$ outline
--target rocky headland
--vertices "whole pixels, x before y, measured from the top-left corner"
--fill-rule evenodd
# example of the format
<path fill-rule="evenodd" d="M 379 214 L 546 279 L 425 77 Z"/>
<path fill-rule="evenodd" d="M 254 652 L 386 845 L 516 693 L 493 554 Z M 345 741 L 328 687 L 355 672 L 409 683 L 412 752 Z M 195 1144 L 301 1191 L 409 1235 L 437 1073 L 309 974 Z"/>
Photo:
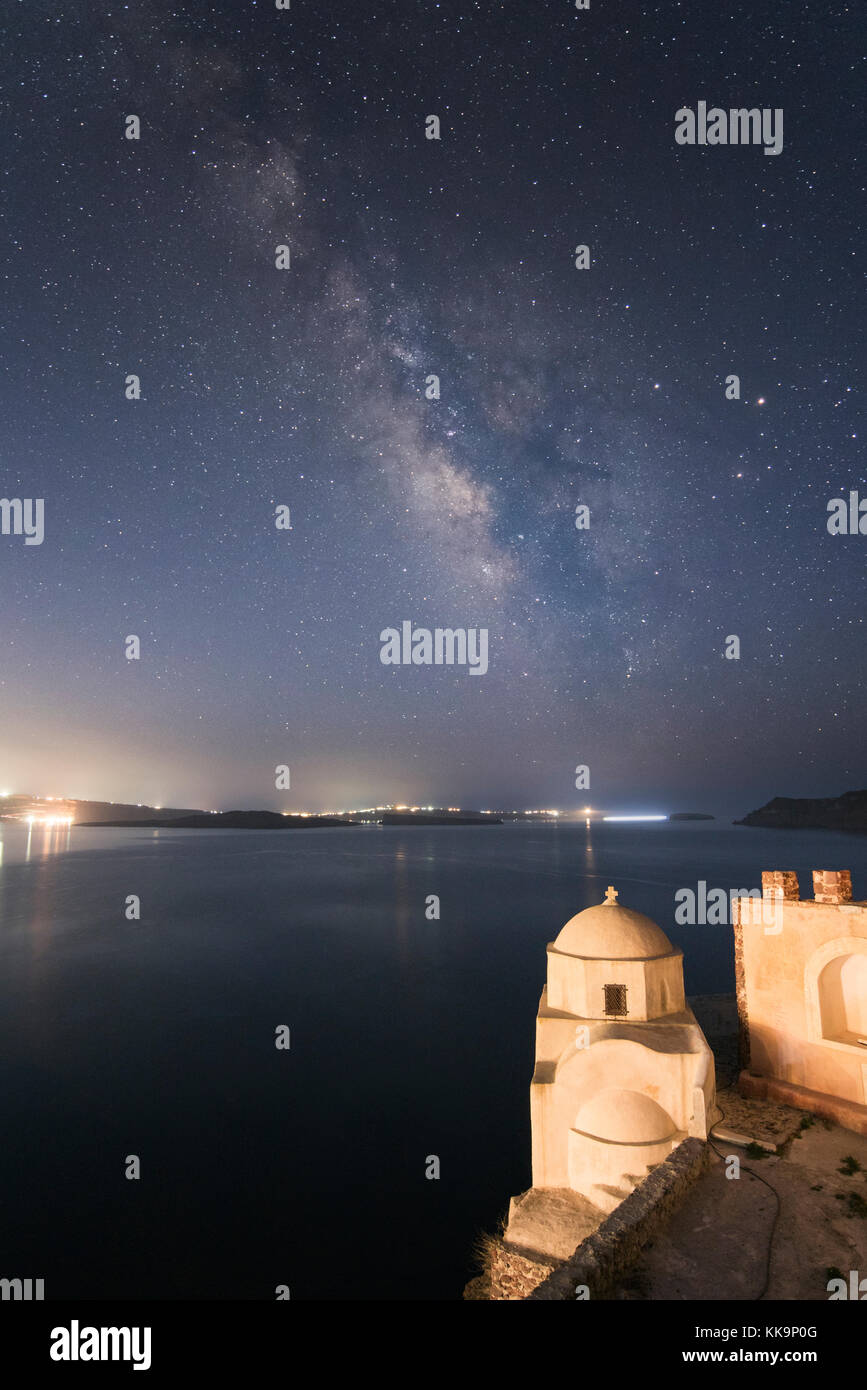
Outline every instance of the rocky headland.
<path fill-rule="evenodd" d="M 847 792 L 836 798 L 774 798 L 764 805 L 733 824 L 768 828 L 821 829 L 867 833 L 867 790 Z"/>

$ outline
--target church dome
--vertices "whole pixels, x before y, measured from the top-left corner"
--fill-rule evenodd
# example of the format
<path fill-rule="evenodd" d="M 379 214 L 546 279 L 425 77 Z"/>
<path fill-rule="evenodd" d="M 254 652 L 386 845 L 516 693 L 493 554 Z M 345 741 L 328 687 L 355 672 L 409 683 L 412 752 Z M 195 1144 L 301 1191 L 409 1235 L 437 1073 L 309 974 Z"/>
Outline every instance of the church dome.
<path fill-rule="evenodd" d="M 573 1127 L 581 1133 L 609 1143 L 659 1143 L 670 1139 L 676 1134 L 676 1126 L 668 1113 L 646 1094 L 617 1088 L 609 1088 L 600 1092 L 580 1108 Z"/>
<path fill-rule="evenodd" d="M 648 916 L 617 904 L 612 895 L 615 891 L 609 887 L 607 901 L 577 913 L 564 926 L 552 946 L 557 953 L 586 959 L 617 960 L 645 960 L 674 954 L 674 948 L 660 927 Z"/>

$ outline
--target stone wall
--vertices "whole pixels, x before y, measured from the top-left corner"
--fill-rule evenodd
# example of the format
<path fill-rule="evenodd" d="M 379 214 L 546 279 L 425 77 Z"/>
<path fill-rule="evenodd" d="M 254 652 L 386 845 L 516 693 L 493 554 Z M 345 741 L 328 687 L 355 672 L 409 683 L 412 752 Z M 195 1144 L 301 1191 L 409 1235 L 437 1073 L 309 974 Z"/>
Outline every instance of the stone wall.
<path fill-rule="evenodd" d="M 607 1299 L 637 1261 L 644 1247 L 659 1232 L 710 1162 L 708 1144 L 695 1137 L 681 1142 L 661 1164 L 584 1240 L 567 1260 L 559 1263 L 513 1249 L 498 1241 L 492 1243 L 489 1267 L 482 1279 L 473 1282 L 464 1297 L 504 1300 L 574 1301 L 576 1285 L 586 1285 L 591 1299 Z"/>
<path fill-rule="evenodd" d="M 480 1297 L 492 1301 L 513 1301 L 526 1300 L 537 1286 L 549 1277 L 558 1267 L 556 1261 L 530 1257 L 498 1241 L 493 1252 L 489 1269 L 483 1280 L 484 1293 L 465 1292 L 464 1297 Z"/>
<path fill-rule="evenodd" d="M 867 969 L 867 901 L 852 901 L 851 874 L 845 870 L 813 870 L 814 899 L 798 898 L 797 875 L 790 871 L 767 871 L 762 874 L 763 900 L 774 899 L 778 920 L 758 926 L 750 910 L 754 900 L 735 899 L 733 915 L 736 953 L 736 977 L 741 1030 L 741 1076 L 766 1078 L 783 1086 L 836 1099 L 855 1110 L 856 1128 L 867 1126 L 867 1055 L 858 1035 L 867 1036 L 867 1015 L 864 1011 L 864 980 Z M 774 1096 L 783 1103 L 793 1103 L 780 1090 Z M 805 1108 L 816 1108 L 809 1095 Z"/>
<path fill-rule="evenodd" d="M 750 1064 L 750 1031 L 744 958 L 743 926 L 741 900 L 736 899 L 733 912 L 733 925 L 735 958 L 736 995 L 739 1019 L 739 1068 L 747 1070 Z M 762 898 L 790 902 L 799 900 L 800 893 L 798 877 L 795 871 L 762 871 Z"/>
<path fill-rule="evenodd" d="M 743 927 L 739 919 L 739 912 L 736 905 L 733 926 L 735 957 L 735 969 L 736 997 L 739 1023 L 738 1032 L 738 1061 L 741 1069 L 748 1069 L 750 1061 L 750 1043 L 746 983 L 743 955 Z"/>

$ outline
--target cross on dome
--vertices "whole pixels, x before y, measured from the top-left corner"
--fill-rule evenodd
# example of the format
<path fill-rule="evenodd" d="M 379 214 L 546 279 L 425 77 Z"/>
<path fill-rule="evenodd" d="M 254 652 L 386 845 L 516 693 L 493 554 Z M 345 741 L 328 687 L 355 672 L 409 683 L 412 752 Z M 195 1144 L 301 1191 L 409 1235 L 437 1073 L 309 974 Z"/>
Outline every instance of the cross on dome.
<path fill-rule="evenodd" d="M 611 885 L 609 885 L 606 891 L 606 896 L 604 900 L 604 905 L 617 905 L 616 900 L 618 896 L 618 891 Z"/>

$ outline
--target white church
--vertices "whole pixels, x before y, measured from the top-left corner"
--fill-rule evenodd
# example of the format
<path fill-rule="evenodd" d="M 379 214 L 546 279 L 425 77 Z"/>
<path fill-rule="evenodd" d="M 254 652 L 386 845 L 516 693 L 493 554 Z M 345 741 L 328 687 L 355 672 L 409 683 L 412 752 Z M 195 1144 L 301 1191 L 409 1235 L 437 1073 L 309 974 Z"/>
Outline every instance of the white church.
<path fill-rule="evenodd" d="M 547 978 L 537 1016 L 535 1069 L 531 1086 L 532 1156 L 533 1189 L 512 1201 L 506 1240 L 556 1255 L 574 1222 L 564 1219 L 570 1207 L 581 1225 L 591 1226 L 612 1210 L 688 1135 L 705 1139 L 714 1117 L 715 1079 L 713 1054 L 684 996 L 683 955 L 650 918 L 617 903 L 617 891 L 609 886 L 604 902 L 574 915 L 547 948 Z"/>

